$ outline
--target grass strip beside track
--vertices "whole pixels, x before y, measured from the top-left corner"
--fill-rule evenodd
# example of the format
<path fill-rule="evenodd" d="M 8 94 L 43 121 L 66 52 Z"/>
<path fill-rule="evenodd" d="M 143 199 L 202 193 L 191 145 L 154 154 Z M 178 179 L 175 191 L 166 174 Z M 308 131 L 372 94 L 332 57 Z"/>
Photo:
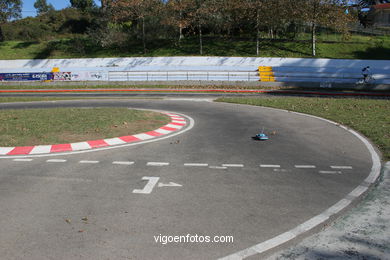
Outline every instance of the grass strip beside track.
<path fill-rule="evenodd" d="M 52 108 L 48 109 L 40 109 L 0 110 L 0 146 L 25 146 L 68 143 L 124 136 L 150 131 L 158 128 L 166 124 L 170 121 L 169 117 L 160 113 L 145 111 L 132 110 L 125 108 Z"/>
<path fill-rule="evenodd" d="M 352 128 L 360 132 L 374 142 L 381 151 L 383 155 L 383 160 L 390 160 L 390 100 L 375 100 L 369 99 L 347 98 L 334 99 L 330 98 L 287 97 L 281 98 L 221 98 L 216 101 L 223 102 L 236 103 L 276 108 L 309 114 L 325 118 L 334 121 Z"/>

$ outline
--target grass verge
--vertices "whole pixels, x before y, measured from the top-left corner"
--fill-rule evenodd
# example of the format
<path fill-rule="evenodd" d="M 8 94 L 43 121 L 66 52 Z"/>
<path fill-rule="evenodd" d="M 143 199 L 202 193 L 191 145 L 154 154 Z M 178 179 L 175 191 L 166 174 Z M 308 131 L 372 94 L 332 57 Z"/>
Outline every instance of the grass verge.
<path fill-rule="evenodd" d="M 25 146 L 68 143 L 130 135 L 150 131 L 158 128 L 168 123 L 170 120 L 169 116 L 154 112 L 134 110 L 130 110 L 126 108 L 55 108 L 51 109 L 1 110 L 0 111 L 0 146 Z"/>
<path fill-rule="evenodd" d="M 220 102 L 224 102 L 244 104 L 277 108 L 319 116 L 339 123 L 345 125 L 358 131 L 374 142 L 381 151 L 384 160 L 390 160 L 390 119 L 389 115 L 390 107 L 390 100 L 384 100 L 360 99 L 353 98 L 331 99 L 333 98 L 284 97 L 282 98 L 221 98 L 216 101 Z"/>
<path fill-rule="evenodd" d="M 199 46 L 197 37 L 188 37 L 182 40 L 180 45 L 175 44 L 170 40 L 160 40 L 147 43 L 147 53 L 143 52 L 142 42 L 137 41 L 129 42 L 124 49 L 115 47 L 107 48 L 103 48 L 96 45 L 92 40 L 85 36 L 82 37 L 60 38 L 48 41 L 7 41 L 0 44 L 0 59 L 25 59 L 68 58 L 89 58 L 112 57 L 138 57 L 143 56 L 148 57 L 152 56 L 156 57 L 161 56 L 199 56 Z M 390 55 L 388 51 L 390 47 L 390 38 L 387 36 L 372 36 L 352 35 L 349 40 L 344 40 L 339 37 L 328 35 L 319 35 L 317 46 L 317 58 L 323 58 L 366 59 L 390 59 Z M 249 57 L 256 56 L 256 43 L 255 39 L 239 39 L 220 37 L 203 37 L 203 55 L 208 56 L 240 56 Z M 309 35 L 305 35 L 296 40 L 286 39 L 260 39 L 260 56 L 265 57 L 288 57 L 307 58 L 312 57 L 311 52 L 311 43 Z"/>

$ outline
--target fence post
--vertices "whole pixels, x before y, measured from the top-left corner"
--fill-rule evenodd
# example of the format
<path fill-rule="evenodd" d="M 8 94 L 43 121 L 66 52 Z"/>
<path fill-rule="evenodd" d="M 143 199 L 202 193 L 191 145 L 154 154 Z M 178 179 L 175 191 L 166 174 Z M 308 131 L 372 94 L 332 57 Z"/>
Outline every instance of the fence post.
<path fill-rule="evenodd" d="M 146 81 L 150 80 L 149 79 L 148 72 L 146 72 L 146 76 L 147 80 Z"/>

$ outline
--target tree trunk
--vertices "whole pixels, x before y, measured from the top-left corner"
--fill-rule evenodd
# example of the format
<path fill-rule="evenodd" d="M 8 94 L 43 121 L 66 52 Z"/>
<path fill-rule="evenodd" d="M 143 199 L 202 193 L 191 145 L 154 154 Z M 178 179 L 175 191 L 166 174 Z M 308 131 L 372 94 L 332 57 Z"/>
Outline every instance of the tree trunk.
<path fill-rule="evenodd" d="M 312 24 L 312 56 L 316 56 L 316 25 L 314 21 Z"/>
<path fill-rule="evenodd" d="M 4 41 L 4 37 L 1 24 L 0 25 L 0 42 L 3 42 Z"/>
<path fill-rule="evenodd" d="M 200 55 L 203 55 L 203 48 L 202 33 L 202 27 L 200 21 L 199 24 L 199 37 L 200 51 Z"/>
<path fill-rule="evenodd" d="M 184 38 L 183 33 L 183 27 L 181 23 L 182 22 L 180 22 L 179 26 L 179 45 L 180 47 L 181 40 Z M 179 14 L 180 18 L 180 21 L 183 19 L 182 18 L 182 12 L 181 9 Z"/>
<path fill-rule="evenodd" d="M 256 55 L 259 56 L 259 46 L 260 44 L 259 37 L 260 39 L 259 35 L 260 37 L 259 21 L 260 17 L 259 16 L 259 11 L 257 11 L 256 27 Z"/>
<path fill-rule="evenodd" d="M 147 51 L 146 48 L 146 44 L 145 29 L 145 19 L 143 16 L 142 21 L 142 37 L 143 45 L 144 53 L 145 55 Z"/>

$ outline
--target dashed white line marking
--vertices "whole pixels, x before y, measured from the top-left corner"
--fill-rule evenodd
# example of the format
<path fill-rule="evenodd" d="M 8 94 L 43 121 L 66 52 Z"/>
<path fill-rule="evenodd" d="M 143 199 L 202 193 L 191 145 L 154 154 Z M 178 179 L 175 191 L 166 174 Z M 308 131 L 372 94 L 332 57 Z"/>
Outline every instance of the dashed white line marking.
<path fill-rule="evenodd" d="M 53 163 L 56 163 L 67 162 L 67 160 L 63 159 L 50 159 L 45 162 Z"/>
<path fill-rule="evenodd" d="M 279 168 L 282 166 L 278 165 L 275 165 L 261 164 L 260 167 L 265 168 Z"/>
<path fill-rule="evenodd" d="M 241 168 L 245 166 L 242 164 L 222 164 L 222 167 L 232 167 Z"/>
<path fill-rule="evenodd" d="M 221 166 L 209 166 L 210 169 L 227 169 L 227 167 Z"/>
<path fill-rule="evenodd" d="M 112 163 L 112 164 L 119 165 L 134 165 L 134 162 L 130 161 L 115 161 L 113 162 Z"/>
<path fill-rule="evenodd" d="M 79 162 L 79 163 L 84 164 L 97 164 L 100 162 L 98 161 L 92 161 L 86 160 L 82 160 L 80 161 Z"/>
<path fill-rule="evenodd" d="M 329 166 L 333 169 L 353 169 L 353 167 L 351 166 Z"/>
<path fill-rule="evenodd" d="M 32 159 L 13 159 L 13 161 L 18 162 L 30 162 L 34 160 Z"/>
<path fill-rule="evenodd" d="M 147 166 L 168 166 L 169 164 L 169 162 L 149 162 L 148 161 Z"/>
<path fill-rule="evenodd" d="M 314 165 L 295 165 L 295 168 L 306 169 L 312 169 L 317 167 Z"/>
<path fill-rule="evenodd" d="M 319 171 L 319 173 L 324 174 L 342 174 L 342 172 L 340 171 Z"/>
<path fill-rule="evenodd" d="M 207 167 L 208 165 L 209 164 L 201 163 L 184 163 L 184 166 L 191 167 Z"/>

